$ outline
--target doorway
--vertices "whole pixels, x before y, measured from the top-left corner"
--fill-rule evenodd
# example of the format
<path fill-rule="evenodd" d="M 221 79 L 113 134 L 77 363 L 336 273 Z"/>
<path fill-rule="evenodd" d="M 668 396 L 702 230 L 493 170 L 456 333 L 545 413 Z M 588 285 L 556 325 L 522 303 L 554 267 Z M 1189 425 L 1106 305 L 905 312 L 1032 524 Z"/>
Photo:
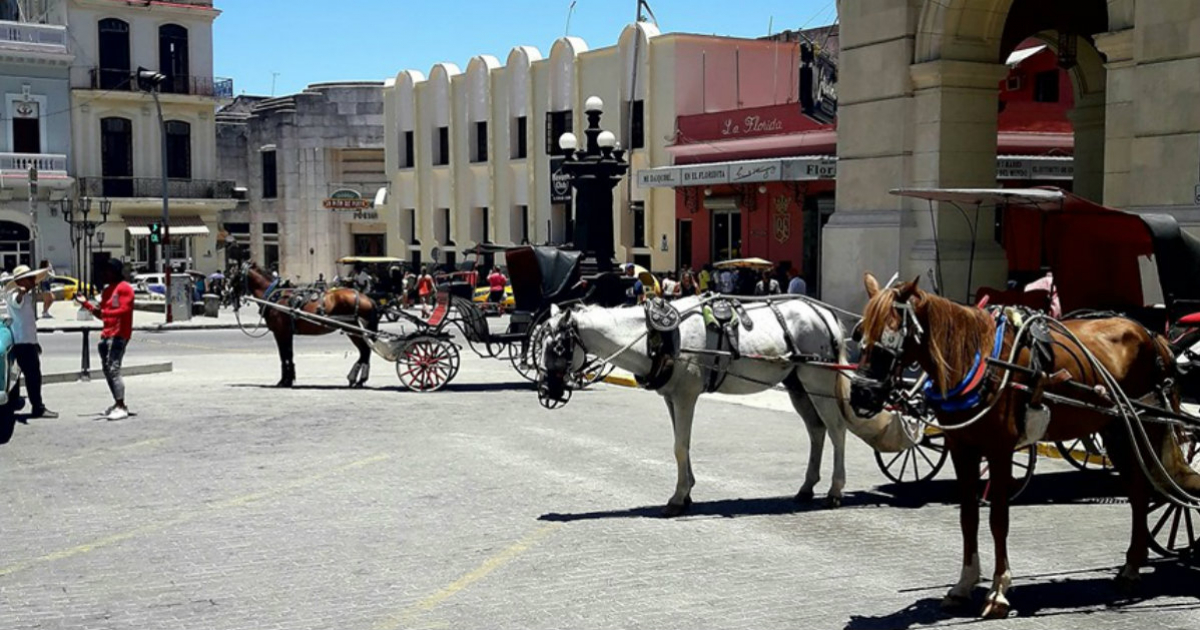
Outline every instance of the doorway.
<path fill-rule="evenodd" d="M 685 265 L 691 266 L 693 259 L 692 236 L 692 220 L 689 219 L 685 220 L 677 220 L 676 241 L 676 271 L 682 270 Z"/>
<path fill-rule="evenodd" d="M 386 251 L 385 235 L 381 234 L 354 234 L 354 255 L 364 257 L 375 257 L 384 256 Z"/>
<path fill-rule="evenodd" d="M 110 197 L 133 197 L 133 187 L 132 124 L 129 119 L 113 117 L 101 119 L 102 145 L 102 170 L 104 195 Z"/>
<path fill-rule="evenodd" d="M 168 78 L 162 83 L 161 90 L 167 93 L 187 94 L 191 93 L 190 89 L 188 42 L 188 32 L 186 28 L 176 24 L 168 24 L 160 27 L 159 32 L 159 39 L 160 71 Z"/>
<path fill-rule="evenodd" d="M 94 87 L 105 90 L 122 89 L 131 90 L 131 62 L 129 24 L 119 19 L 109 18 L 99 21 L 99 76 Z"/>
<path fill-rule="evenodd" d="M 712 214 L 712 261 L 718 262 L 741 257 L 742 247 L 741 210 L 714 210 Z"/>

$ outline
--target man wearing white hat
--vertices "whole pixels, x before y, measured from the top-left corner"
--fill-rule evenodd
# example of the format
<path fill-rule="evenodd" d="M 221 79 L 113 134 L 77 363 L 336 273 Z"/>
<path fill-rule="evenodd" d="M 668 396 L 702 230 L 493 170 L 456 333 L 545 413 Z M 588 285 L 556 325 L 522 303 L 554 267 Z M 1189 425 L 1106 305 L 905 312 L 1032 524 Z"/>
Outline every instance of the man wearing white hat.
<path fill-rule="evenodd" d="M 20 265 L 12 272 L 12 280 L 5 285 L 5 299 L 14 340 L 13 355 L 23 375 L 28 396 L 32 405 L 31 418 L 57 418 L 58 414 L 45 408 L 42 396 L 42 376 L 40 362 L 41 349 L 37 337 L 37 316 L 33 292 L 38 283 L 46 278 L 49 273 L 48 269 L 31 270 L 27 265 Z"/>

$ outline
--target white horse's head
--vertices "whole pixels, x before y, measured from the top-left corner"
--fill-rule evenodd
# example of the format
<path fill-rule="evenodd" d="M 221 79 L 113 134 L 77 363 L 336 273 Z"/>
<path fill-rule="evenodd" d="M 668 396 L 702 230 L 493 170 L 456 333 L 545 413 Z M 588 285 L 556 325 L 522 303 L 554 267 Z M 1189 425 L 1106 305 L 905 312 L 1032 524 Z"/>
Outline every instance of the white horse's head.
<path fill-rule="evenodd" d="M 571 399 L 572 383 L 580 382 L 586 363 L 586 352 L 580 341 L 578 328 L 573 320 L 573 312 L 587 307 L 573 306 L 562 309 L 554 304 L 549 318 L 532 337 L 542 340 L 540 347 L 536 345 L 532 350 L 539 353 L 537 389 L 540 403 L 548 409 L 554 409 L 567 403 Z"/>

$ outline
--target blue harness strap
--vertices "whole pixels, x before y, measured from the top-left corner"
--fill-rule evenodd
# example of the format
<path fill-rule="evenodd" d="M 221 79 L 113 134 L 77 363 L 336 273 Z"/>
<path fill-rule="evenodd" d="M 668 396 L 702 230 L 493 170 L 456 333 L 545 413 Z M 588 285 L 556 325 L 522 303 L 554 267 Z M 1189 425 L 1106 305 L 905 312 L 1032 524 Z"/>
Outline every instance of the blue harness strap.
<path fill-rule="evenodd" d="M 954 412 L 963 411 L 976 407 L 982 400 L 984 378 L 978 378 L 981 370 L 987 370 L 986 366 L 978 351 L 971 369 L 960 383 L 943 396 L 933 387 L 933 381 L 926 382 L 923 389 L 923 393 L 927 401 L 937 410 L 944 412 Z M 994 343 L 991 355 L 992 359 L 999 358 L 1006 329 L 1006 318 L 1001 314 L 998 319 Z"/>

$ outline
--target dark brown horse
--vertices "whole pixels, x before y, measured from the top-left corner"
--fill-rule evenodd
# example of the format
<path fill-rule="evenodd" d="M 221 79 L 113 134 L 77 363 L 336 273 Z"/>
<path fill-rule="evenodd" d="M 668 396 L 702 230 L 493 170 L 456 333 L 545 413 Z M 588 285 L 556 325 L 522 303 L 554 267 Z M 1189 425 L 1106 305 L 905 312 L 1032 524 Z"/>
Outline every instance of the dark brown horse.
<path fill-rule="evenodd" d="M 978 545 L 979 504 L 976 491 L 982 458 L 986 458 L 993 486 L 990 522 L 995 548 L 995 573 L 982 615 L 995 618 L 1007 616 L 1010 604 L 1004 595 L 1011 584 L 1006 542 L 1009 524 L 1009 495 L 1014 447 L 1029 440 L 1070 440 L 1103 431 L 1106 447 L 1121 474 L 1128 479 L 1133 529 L 1125 564 L 1117 577 L 1120 587 L 1133 587 L 1148 556 L 1147 511 L 1153 487 L 1137 461 L 1123 421 L 1095 410 L 1046 402 L 1049 423 L 1040 406 L 1030 406 L 1032 395 L 1041 390 L 1107 407 L 1111 405 L 1091 389 L 1102 384 L 1102 377 L 1085 356 L 1085 347 L 1111 375 L 1131 400 L 1150 395 L 1179 409 L 1173 393 L 1158 390 L 1171 377 L 1172 356 L 1165 340 L 1148 332 L 1142 325 L 1124 318 L 1073 320 L 1062 323 L 1080 343 L 1050 326 L 1052 356 L 1042 370 L 1056 378 L 1034 381 L 1020 373 L 1009 373 L 1009 385 L 1002 387 L 1004 372 L 985 363 L 1000 340 L 999 358 L 1008 360 L 1015 336 L 1014 325 L 999 331 L 998 321 L 982 309 L 963 306 L 920 290 L 917 280 L 884 290 L 869 273 L 864 277 L 869 300 L 862 324 L 863 352 L 852 390 L 852 403 L 859 414 L 877 413 L 900 384 L 900 371 L 914 362 L 926 371 L 932 384 L 926 398 L 954 399 L 955 390 L 978 392 L 978 399 L 958 410 L 935 409 L 938 421 L 944 428 L 960 491 L 963 562 L 960 580 L 942 600 L 945 607 L 966 605 L 980 576 Z M 1160 424 L 1146 424 L 1146 431 L 1171 477 L 1191 494 L 1200 491 L 1200 480 L 1183 462 L 1173 433 Z M 1031 351 L 1023 348 L 1013 359 L 1017 365 L 1029 366 Z M 963 383 L 978 382 L 978 389 L 964 389 Z M 1021 392 L 1012 382 L 1033 387 Z"/>
<path fill-rule="evenodd" d="M 291 290 L 278 288 L 279 283 L 250 263 L 245 263 L 233 280 L 235 294 L 249 294 L 259 299 L 297 308 L 305 312 L 342 321 L 374 332 L 378 330 L 380 312 L 373 300 L 357 290 L 341 288 L 329 290 L 313 299 L 302 300 L 300 304 L 288 304 L 292 294 Z M 281 378 L 278 387 L 292 387 L 296 379 L 294 360 L 293 341 L 295 335 L 314 336 L 329 334 L 336 329 L 292 316 L 287 312 L 264 306 L 264 320 L 276 341 L 281 362 Z M 369 378 L 370 360 L 372 352 L 369 342 L 360 335 L 347 334 L 359 352 L 359 357 L 347 377 L 351 388 L 362 387 Z"/>

